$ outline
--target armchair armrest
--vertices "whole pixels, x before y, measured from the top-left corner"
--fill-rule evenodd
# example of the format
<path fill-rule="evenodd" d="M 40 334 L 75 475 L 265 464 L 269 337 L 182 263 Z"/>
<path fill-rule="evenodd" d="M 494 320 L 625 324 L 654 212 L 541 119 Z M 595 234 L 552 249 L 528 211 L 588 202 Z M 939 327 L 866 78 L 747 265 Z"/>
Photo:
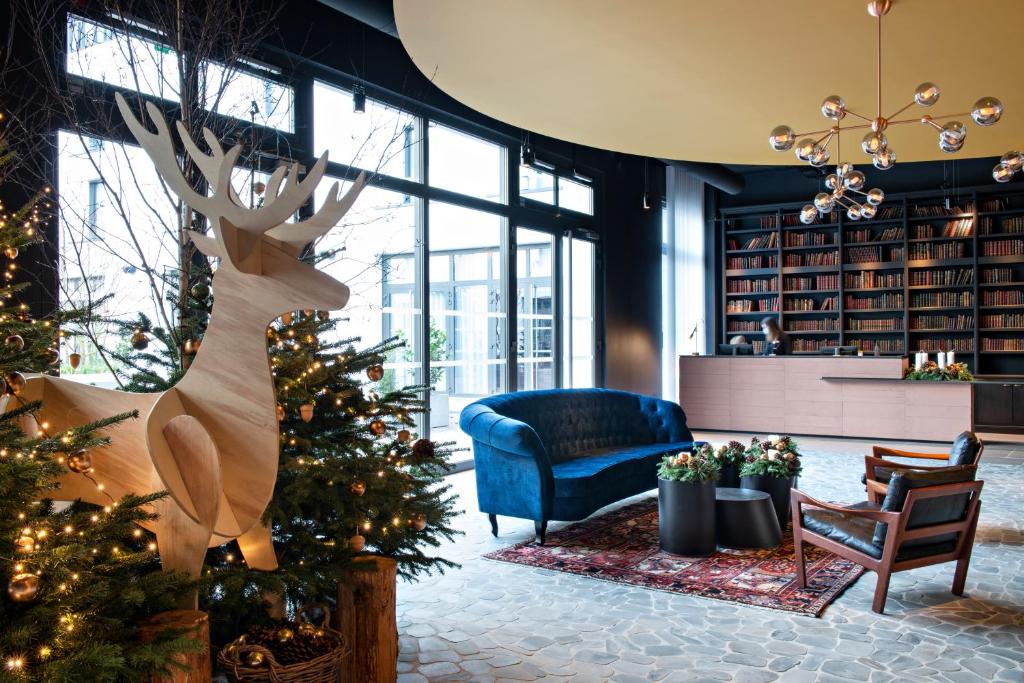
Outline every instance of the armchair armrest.
<path fill-rule="evenodd" d="M 872 454 L 874 458 L 897 457 L 938 460 L 948 460 L 949 457 L 948 453 L 926 453 L 906 451 L 882 446 L 872 446 Z"/>
<path fill-rule="evenodd" d="M 807 505 L 831 511 L 844 516 L 869 519 L 877 522 L 894 523 L 898 521 L 900 516 L 900 512 L 890 512 L 878 510 L 852 509 L 843 506 L 823 502 L 814 498 L 794 487 L 791 491 L 791 502 L 795 511 L 794 518 L 799 520 L 802 506 Z"/>

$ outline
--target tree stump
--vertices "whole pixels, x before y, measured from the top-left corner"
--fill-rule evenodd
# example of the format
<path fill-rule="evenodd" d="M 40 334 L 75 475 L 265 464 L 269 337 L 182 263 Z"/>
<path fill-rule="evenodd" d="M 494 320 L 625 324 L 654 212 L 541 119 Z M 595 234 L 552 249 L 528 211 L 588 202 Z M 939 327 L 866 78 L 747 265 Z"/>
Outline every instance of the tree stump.
<path fill-rule="evenodd" d="M 396 614 L 396 562 L 392 559 L 374 556 L 366 556 L 355 560 L 363 566 L 350 572 L 345 582 L 338 585 L 337 602 L 339 630 L 343 633 L 350 651 L 342 665 L 343 681 L 355 683 L 395 683 L 397 675 L 398 640 Z"/>
<path fill-rule="evenodd" d="M 209 622 L 208 615 L 204 612 L 193 610 L 175 610 L 157 614 L 140 623 L 139 628 L 139 638 L 144 643 L 153 641 L 160 632 L 170 629 L 184 629 L 190 631 L 193 638 L 203 643 L 204 648 L 196 652 L 181 653 L 175 659 L 189 667 L 189 671 L 173 668 L 166 674 L 153 676 L 147 680 L 151 683 L 212 683 L 212 660 L 210 647 Z"/>

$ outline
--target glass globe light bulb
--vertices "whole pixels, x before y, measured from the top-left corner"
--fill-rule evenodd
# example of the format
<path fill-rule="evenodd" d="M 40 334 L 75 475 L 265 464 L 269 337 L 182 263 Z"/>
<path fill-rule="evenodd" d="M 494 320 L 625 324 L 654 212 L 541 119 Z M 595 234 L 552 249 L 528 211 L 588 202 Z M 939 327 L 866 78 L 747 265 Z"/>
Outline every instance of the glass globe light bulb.
<path fill-rule="evenodd" d="M 769 140 L 770 147 L 775 151 L 785 151 L 792 148 L 796 140 L 795 133 L 792 128 L 786 125 L 781 125 L 774 128 L 771 132 Z"/>
<path fill-rule="evenodd" d="M 802 207 L 800 214 L 800 219 L 803 224 L 811 224 L 816 221 L 818 214 L 816 207 L 812 204 L 807 204 Z"/>
<path fill-rule="evenodd" d="M 830 213 L 834 205 L 834 200 L 831 194 L 823 192 L 814 196 L 814 207 L 821 213 Z"/>
<path fill-rule="evenodd" d="M 835 95 L 831 95 L 826 97 L 821 106 L 822 114 L 826 117 L 838 121 L 845 117 L 846 113 L 845 108 L 845 103 L 842 97 Z"/>
<path fill-rule="evenodd" d="M 840 162 L 836 168 L 836 172 L 840 177 L 844 177 L 854 169 L 853 165 L 848 162 Z"/>
<path fill-rule="evenodd" d="M 887 138 L 883 133 L 869 132 L 862 140 L 861 146 L 863 151 L 869 155 L 873 155 L 887 147 Z"/>
<path fill-rule="evenodd" d="M 937 102 L 940 96 L 941 92 L 939 87 L 933 83 L 929 82 L 923 82 L 915 90 L 914 99 L 916 104 L 927 107 L 931 106 Z"/>
<path fill-rule="evenodd" d="M 866 179 L 862 171 L 853 170 L 844 177 L 844 183 L 845 187 L 854 190 L 859 190 L 864 186 Z"/>
<path fill-rule="evenodd" d="M 993 168 L 992 176 L 998 183 L 1007 183 L 1012 179 L 1014 172 L 1008 164 L 1001 162 Z"/>
<path fill-rule="evenodd" d="M 955 145 L 962 142 L 965 138 L 967 131 L 965 125 L 959 121 L 949 121 L 943 125 L 939 132 L 940 142 L 946 142 L 947 145 Z"/>
<path fill-rule="evenodd" d="M 859 205 L 854 204 L 847 209 L 847 215 L 850 220 L 856 221 L 860 219 L 862 215 L 862 211 Z"/>
<path fill-rule="evenodd" d="M 1010 151 L 1001 156 L 1000 163 L 1007 165 L 1015 174 L 1023 168 L 1024 168 L 1024 155 L 1017 151 Z"/>
<path fill-rule="evenodd" d="M 865 204 L 860 207 L 861 216 L 866 219 L 871 219 L 875 217 L 877 211 L 876 207 L 870 204 Z"/>
<path fill-rule="evenodd" d="M 972 108 L 971 115 L 974 121 L 978 124 L 984 126 L 989 126 L 998 122 L 1003 114 L 1003 104 L 999 99 L 989 96 L 985 96 L 976 101 Z"/>
<path fill-rule="evenodd" d="M 875 168 L 882 170 L 888 170 L 893 167 L 897 159 L 896 154 L 892 149 L 887 148 L 873 156 L 872 162 Z"/>
<path fill-rule="evenodd" d="M 965 139 L 962 139 L 956 142 L 951 143 L 940 136 L 939 145 L 940 150 L 947 153 L 952 154 L 960 151 L 964 145 Z"/>
<path fill-rule="evenodd" d="M 877 206 L 883 203 L 885 195 L 881 189 L 877 188 L 872 188 L 867 192 L 866 199 L 869 205 Z"/>
<path fill-rule="evenodd" d="M 828 163 L 831 157 L 830 152 L 825 148 L 821 148 L 819 147 L 816 152 L 812 154 L 808 160 L 811 165 L 815 167 L 822 167 Z"/>
<path fill-rule="evenodd" d="M 841 183 L 840 179 L 836 174 L 830 173 L 825 177 L 824 181 L 825 187 L 831 190 L 836 189 Z"/>
<path fill-rule="evenodd" d="M 813 138 L 805 138 L 795 145 L 795 154 L 798 159 L 802 161 L 808 161 L 818 146 Z"/>

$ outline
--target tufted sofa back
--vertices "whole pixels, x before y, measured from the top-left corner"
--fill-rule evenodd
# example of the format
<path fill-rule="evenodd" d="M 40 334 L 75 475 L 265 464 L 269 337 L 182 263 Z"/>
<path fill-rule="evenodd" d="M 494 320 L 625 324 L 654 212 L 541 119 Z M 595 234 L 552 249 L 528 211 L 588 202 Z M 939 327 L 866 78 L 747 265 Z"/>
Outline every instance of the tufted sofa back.
<path fill-rule="evenodd" d="M 602 389 L 557 389 L 552 390 L 517 392 L 479 399 L 475 404 L 487 406 L 496 413 L 527 424 L 535 430 L 553 464 L 610 448 L 643 444 L 693 440 L 685 424 L 685 418 L 679 405 L 630 392 Z"/>

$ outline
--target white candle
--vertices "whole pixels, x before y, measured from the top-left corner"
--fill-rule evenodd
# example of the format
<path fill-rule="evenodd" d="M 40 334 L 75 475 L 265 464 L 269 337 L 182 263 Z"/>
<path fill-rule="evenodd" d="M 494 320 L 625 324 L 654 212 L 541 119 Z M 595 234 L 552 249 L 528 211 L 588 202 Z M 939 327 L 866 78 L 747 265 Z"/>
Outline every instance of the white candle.
<path fill-rule="evenodd" d="M 954 364 L 955 360 L 955 356 L 953 351 L 948 351 L 946 354 L 946 361 L 947 365 L 951 365 Z"/>
<path fill-rule="evenodd" d="M 944 352 L 940 351 L 937 355 L 937 361 L 939 369 L 945 369 L 946 365 L 946 356 Z"/>
<path fill-rule="evenodd" d="M 920 351 L 915 354 L 915 369 L 920 370 L 922 369 L 928 355 Z"/>

